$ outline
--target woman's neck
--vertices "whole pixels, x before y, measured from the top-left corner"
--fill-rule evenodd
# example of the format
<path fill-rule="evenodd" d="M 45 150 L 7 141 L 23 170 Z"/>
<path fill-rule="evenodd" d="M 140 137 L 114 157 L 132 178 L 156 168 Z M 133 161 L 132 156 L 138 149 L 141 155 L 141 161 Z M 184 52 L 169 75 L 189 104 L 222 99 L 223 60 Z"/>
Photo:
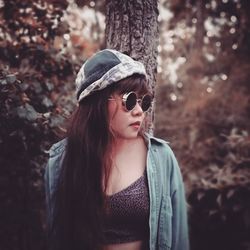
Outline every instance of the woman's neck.
<path fill-rule="evenodd" d="M 126 150 L 130 151 L 136 144 L 142 140 L 142 138 L 139 134 L 136 138 L 128 138 L 130 139 L 119 137 L 115 138 L 114 142 L 113 143 L 113 149 L 112 151 L 114 155 L 121 153 L 119 152 L 128 151 Z"/>

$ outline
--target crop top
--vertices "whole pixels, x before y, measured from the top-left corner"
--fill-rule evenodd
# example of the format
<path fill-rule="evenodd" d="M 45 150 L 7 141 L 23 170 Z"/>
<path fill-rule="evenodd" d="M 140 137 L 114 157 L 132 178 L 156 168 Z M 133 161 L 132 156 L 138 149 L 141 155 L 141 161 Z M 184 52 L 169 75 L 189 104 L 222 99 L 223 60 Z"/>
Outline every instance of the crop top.
<path fill-rule="evenodd" d="M 149 238 L 149 193 L 146 172 L 138 179 L 126 188 L 110 196 L 107 196 L 107 205 L 108 209 L 104 218 L 104 244 L 116 244 L 130 242 L 134 241 L 143 240 L 147 242 Z"/>

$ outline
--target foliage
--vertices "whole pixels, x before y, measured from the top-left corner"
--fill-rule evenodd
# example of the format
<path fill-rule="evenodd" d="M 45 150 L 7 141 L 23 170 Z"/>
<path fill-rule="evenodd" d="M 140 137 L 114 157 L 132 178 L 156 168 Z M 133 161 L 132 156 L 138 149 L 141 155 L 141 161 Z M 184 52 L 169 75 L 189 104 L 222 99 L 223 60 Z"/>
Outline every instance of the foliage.
<path fill-rule="evenodd" d="M 190 221 L 191 235 L 192 249 L 197 250 L 201 249 L 208 250 L 210 249 L 219 250 L 223 249 L 232 250 L 236 249 L 241 250 L 249 249 L 249 244 L 250 212 L 250 203 L 249 198 L 250 192 L 250 188 L 245 186 L 242 187 L 238 186 L 222 188 L 221 190 L 215 188 L 203 189 L 195 189 L 189 197 L 189 201 L 192 206 L 190 213 Z"/>
<path fill-rule="evenodd" d="M 163 1 L 165 16 L 161 15 L 161 24 L 160 55 L 158 84 L 156 90 L 156 111 L 155 134 L 168 140 L 176 153 L 181 165 L 186 186 L 190 213 L 192 250 L 250 249 L 249 237 L 250 231 L 249 177 L 250 149 L 250 106 L 249 98 L 250 64 L 249 55 L 249 0 L 225 0 L 221 1 L 207 0 Z M 0 195 L 2 199 L 0 211 L 0 249 L 46 249 L 43 173 L 49 147 L 65 133 L 64 118 L 68 117 L 75 105 L 72 84 L 80 64 L 77 58 L 83 59 L 104 44 L 98 34 L 96 41 L 85 37 L 82 31 L 84 20 L 80 18 L 75 5 L 66 1 L 48 0 L 8 0 L 0 2 L 0 176 Z M 78 7 L 88 5 L 93 9 L 104 12 L 104 1 L 87 1 L 77 0 Z M 91 27 L 90 31 L 94 34 L 103 31 L 100 27 Z"/>
<path fill-rule="evenodd" d="M 0 182 L 1 210 L 0 249 L 46 249 L 44 186 L 43 178 L 44 166 L 48 156 L 47 151 L 51 144 L 60 138 L 65 131 L 64 126 L 64 118 L 68 116 L 75 104 L 72 100 L 72 90 L 73 74 L 79 67 L 77 63 L 62 50 L 60 51 L 56 48 L 55 43 L 57 37 L 67 32 L 67 22 L 61 22 L 61 18 L 67 5 L 67 1 L 3 1 L 0 11 L 1 18 L 0 25 L 0 143 Z"/>
<path fill-rule="evenodd" d="M 191 1 L 168 1 L 164 3 L 172 12 L 165 35 L 162 39 L 162 49 L 161 54 L 168 59 L 162 61 L 161 67 L 162 73 L 159 78 L 159 82 L 165 83 L 157 87 L 156 134 L 169 140 L 177 155 L 180 160 L 185 181 L 190 211 L 191 241 L 192 249 L 204 250 L 209 249 L 249 249 L 250 221 L 249 191 L 250 187 L 250 172 L 249 168 L 250 160 L 250 120 L 249 112 L 250 108 L 249 95 L 250 66 L 249 53 L 249 1 L 233 1 L 229 0 L 221 1 L 198 1 Z M 173 75 L 171 66 L 175 65 L 177 74 Z"/>

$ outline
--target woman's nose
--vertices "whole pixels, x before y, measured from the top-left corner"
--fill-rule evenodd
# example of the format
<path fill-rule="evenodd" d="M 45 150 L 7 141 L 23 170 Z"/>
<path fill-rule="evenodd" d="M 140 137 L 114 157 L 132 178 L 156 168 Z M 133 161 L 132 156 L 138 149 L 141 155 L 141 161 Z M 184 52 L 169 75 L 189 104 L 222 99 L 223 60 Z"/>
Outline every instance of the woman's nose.
<path fill-rule="evenodd" d="M 142 115 L 144 113 L 142 109 L 141 104 L 139 104 L 138 100 L 136 104 L 136 105 L 132 111 L 132 114 L 135 115 Z"/>

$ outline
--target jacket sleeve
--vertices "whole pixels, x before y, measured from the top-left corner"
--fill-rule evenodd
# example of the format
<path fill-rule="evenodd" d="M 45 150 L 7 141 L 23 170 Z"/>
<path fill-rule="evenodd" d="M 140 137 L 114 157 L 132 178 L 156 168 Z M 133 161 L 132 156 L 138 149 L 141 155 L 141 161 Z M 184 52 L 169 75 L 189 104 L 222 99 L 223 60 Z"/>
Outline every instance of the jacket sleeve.
<path fill-rule="evenodd" d="M 51 189 L 51 179 L 49 163 L 50 165 L 50 159 L 49 159 L 47 164 L 45 168 L 45 173 L 44 177 L 45 183 L 45 195 L 46 207 L 47 223 L 49 231 L 51 229 L 52 213 L 52 206 Z"/>
<path fill-rule="evenodd" d="M 61 141 L 53 145 L 49 151 L 49 158 L 46 166 L 45 169 L 44 182 L 45 180 L 45 194 L 47 221 L 48 228 L 49 232 L 52 227 L 53 214 L 54 202 L 54 195 L 60 171 L 61 165 L 61 164 L 63 157 L 64 147 L 65 141 Z"/>
<path fill-rule="evenodd" d="M 45 186 L 45 198 L 46 206 L 47 222 L 49 227 L 50 222 L 48 221 L 50 221 L 51 205 L 51 200 L 49 186 L 49 178 L 48 163 L 47 164 L 45 170 L 44 178 Z"/>
<path fill-rule="evenodd" d="M 184 186 L 179 166 L 178 165 L 177 161 L 174 155 L 172 155 L 173 170 L 172 175 L 172 182 L 171 180 L 172 191 L 171 195 L 172 207 L 173 214 L 172 221 L 172 250 L 189 250 L 189 235 L 188 231 L 187 210 L 187 206 L 185 197 L 185 193 Z"/>

